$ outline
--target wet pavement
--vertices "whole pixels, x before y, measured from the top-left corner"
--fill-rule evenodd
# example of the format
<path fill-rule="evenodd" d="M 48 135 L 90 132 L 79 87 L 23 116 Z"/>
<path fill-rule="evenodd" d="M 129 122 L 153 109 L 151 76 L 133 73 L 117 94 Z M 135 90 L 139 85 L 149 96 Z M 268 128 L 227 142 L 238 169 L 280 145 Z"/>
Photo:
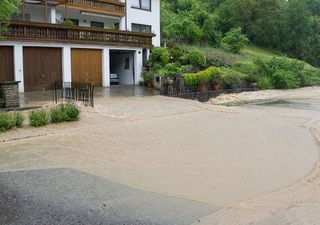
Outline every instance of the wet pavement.
<path fill-rule="evenodd" d="M 94 92 L 94 98 L 113 97 L 141 97 L 146 96 L 159 95 L 159 91 L 154 88 L 148 88 L 143 86 L 133 85 L 113 85 L 105 88 L 101 87 L 95 87 Z M 20 93 L 20 104 L 21 108 L 36 107 L 40 107 L 49 103 L 54 103 L 54 91 L 40 91 L 38 92 L 30 92 Z"/>
<path fill-rule="evenodd" d="M 47 169 L 26 171 L 6 172 L 0 173 L 0 225 L 7 225 L 81 225 L 189 225 L 201 218 L 210 214 L 219 209 L 215 206 L 203 203 L 177 198 L 155 193 L 144 191 L 117 183 L 92 175 L 75 170 L 74 169 Z"/>

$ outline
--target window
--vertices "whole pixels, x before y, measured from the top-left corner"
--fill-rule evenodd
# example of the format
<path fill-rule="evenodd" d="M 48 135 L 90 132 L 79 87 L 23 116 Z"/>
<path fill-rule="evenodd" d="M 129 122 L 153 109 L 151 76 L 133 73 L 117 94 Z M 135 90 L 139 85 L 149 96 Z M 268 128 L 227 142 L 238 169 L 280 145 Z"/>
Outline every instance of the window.
<path fill-rule="evenodd" d="M 132 23 L 132 31 L 135 32 L 150 33 L 151 33 L 151 31 L 152 27 L 150 25 L 136 24 Z"/>
<path fill-rule="evenodd" d="M 128 57 L 125 58 L 125 62 L 124 69 L 126 70 L 130 69 L 130 58 Z"/>
<path fill-rule="evenodd" d="M 114 29 L 115 29 L 119 30 L 120 28 L 120 24 L 118 23 L 114 23 Z"/>
<path fill-rule="evenodd" d="M 73 23 L 70 25 L 74 24 L 72 25 L 79 26 L 79 20 L 75 19 L 68 19 L 64 18 L 64 23 L 68 23 L 69 21 Z"/>
<path fill-rule="evenodd" d="M 91 27 L 100 28 L 104 28 L 104 23 L 103 22 L 99 22 L 91 21 L 90 24 Z"/>
<path fill-rule="evenodd" d="M 147 10 L 151 10 L 151 0 L 132 0 L 132 2 L 131 6 L 134 8 L 142 9 Z"/>

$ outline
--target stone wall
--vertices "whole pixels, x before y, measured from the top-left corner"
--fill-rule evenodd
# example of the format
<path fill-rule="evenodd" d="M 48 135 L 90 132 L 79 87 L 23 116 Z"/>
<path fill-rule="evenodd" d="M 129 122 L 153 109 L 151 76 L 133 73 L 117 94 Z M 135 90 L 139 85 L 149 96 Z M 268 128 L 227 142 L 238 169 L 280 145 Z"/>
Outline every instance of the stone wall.
<path fill-rule="evenodd" d="M 19 96 L 19 82 L 0 82 L 0 107 L 5 108 L 18 108 L 20 107 Z"/>

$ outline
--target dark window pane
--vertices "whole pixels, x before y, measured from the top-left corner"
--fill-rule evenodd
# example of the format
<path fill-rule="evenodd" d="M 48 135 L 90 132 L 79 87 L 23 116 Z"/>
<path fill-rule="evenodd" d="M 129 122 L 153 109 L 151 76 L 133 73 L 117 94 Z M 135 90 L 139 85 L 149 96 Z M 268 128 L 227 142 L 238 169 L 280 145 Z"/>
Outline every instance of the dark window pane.
<path fill-rule="evenodd" d="M 90 25 L 91 23 L 91 27 L 102 28 L 104 28 L 104 23 L 100 22 L 91 21 Z"/>

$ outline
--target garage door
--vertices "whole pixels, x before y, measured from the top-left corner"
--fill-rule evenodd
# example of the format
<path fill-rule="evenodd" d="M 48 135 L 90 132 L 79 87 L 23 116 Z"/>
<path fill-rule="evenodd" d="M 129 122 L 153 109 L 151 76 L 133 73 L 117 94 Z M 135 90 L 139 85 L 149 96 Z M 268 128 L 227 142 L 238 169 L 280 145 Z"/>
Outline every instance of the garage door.
<path fill-rule="evenodd" d="M 24 69 L 24 83 L 25 91 L 37 91 L 50 90 L 54 88 L 55 82 L 62 82 L 62 52 L 60 48 L 48 48 L 28 47 L 24 47 L 23 51 Z"/>
<path fill-rule="evenodd" d="M 88 49 L 72 49 L 71 53 L 72 69 L 72 82 L 92 83 L 93 85 L 102 87 L 102 50 Z"/>
<path fill-rule="evenodd" d="M 13 59 L 13 47 L 4 46 L 0 46 L 0 82 L 3 81 L 14 81 L 14 76 Z"/>

